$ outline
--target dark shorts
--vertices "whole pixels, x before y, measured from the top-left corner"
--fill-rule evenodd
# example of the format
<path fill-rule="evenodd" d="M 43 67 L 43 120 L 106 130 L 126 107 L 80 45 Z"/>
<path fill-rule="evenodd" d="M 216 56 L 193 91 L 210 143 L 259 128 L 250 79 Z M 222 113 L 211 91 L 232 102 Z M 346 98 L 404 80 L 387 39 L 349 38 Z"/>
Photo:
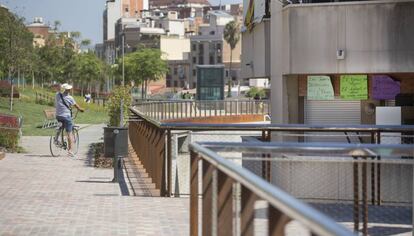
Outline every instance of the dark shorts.
<path fill-rule="evenodd" d="M 71 117 L 67 117 L 57 116 L 56 119 L 60 122 L 61 122 L 63 126 L 67 132 L 72 132 L 73 128 L 73 124 L 72 119 Z"/>

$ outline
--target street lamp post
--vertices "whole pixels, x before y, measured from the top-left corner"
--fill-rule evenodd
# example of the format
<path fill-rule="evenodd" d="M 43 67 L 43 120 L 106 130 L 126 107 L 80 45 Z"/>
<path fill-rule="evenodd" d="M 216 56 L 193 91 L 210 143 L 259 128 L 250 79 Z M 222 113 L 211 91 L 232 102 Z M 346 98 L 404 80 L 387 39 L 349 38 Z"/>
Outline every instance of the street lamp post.
<path fill-rule="evenodd" d="M 122 86 L 125 86 L 125 68 L 124 64 L 125 60 L 124 61 L 125 51 L 125 33 L 122 33 Z"/>
<path fill-rule="evenodd" d="M 126 34 L 122 33 L 122 87 L 126 86 L 125 85 L 125 51 L 124 44 L 125 46 L 125 35 Z M 123 98 L 121 98 L 120 115 L 120 126 L 121 128 L 124 124 L 123 107 L 124 103 Z"/>

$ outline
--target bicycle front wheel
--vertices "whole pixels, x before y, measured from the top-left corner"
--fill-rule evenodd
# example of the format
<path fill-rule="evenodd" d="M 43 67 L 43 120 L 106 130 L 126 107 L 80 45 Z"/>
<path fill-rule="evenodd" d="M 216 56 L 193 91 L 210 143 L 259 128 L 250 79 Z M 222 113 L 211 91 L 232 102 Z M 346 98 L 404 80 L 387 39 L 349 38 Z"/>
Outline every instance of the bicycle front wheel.
<path fill-rule="evenodd" d="M 77 154 L 79 149 L 79 134 L 77 129 L 74 129 L 73 132 L 73 139 L 72 150 L 73 154 Z"/>
<path fill-rule="evenodd" d="M 50 150 L 51 154 L 53 157 L 57 157 L 61 155 L 64 150 L 64 143 L 65 141 L 62 133 L 64 132 L 60 131 L 59 130 L 58 135 L 52 135 L 50 138 Z"/>

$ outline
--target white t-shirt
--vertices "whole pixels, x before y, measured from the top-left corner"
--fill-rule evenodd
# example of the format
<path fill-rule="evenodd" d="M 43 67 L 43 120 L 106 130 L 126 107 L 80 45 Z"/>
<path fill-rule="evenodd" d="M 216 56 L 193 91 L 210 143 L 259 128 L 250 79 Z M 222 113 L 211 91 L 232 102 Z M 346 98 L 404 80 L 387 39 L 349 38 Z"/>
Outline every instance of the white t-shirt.
<path fill-rule="evenodd" d="M 55 98 L 56 116 L 67 117 L 71 117 L 71 113 L 69 109 L 65 106 L 62 100 L 59 92 L 57 92 Z M 76 103 L 73 97 L 67 94 L 63 93 L 62 92 L 62 96 L 68 106 L 70 107 L 76 104 Z"/>

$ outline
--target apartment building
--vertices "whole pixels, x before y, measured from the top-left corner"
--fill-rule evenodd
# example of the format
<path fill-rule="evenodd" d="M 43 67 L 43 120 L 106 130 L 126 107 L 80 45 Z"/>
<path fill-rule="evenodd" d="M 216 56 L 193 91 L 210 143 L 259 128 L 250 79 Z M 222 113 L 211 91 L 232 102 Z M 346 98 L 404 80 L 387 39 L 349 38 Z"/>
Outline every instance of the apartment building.
<path fill-rule="evenodd" d="M 233 51 L 232 55 L 233 59 L 232 68 L 230 72 L 230 60 L 231 48 L 225 41 L 223 37 L 224 28 L 227 23 L 234 20 L 235 18 L 229 14 L 222 11 L 212 11 L 208 13 L 208 24 L 203 24 L 199 26 L 198 35 L 190 36 L 191 44 L 190 65 L 190 78 L 189 80 L 190 88 L 196 88 L 197 84 L 197 65 L 207 65 L 224 64 L 225 68 L 225 83 L 228 83 L 228 80 L 238 81 L 240 72 L 240 63 L 241 43 L 239 43 Z"/>

